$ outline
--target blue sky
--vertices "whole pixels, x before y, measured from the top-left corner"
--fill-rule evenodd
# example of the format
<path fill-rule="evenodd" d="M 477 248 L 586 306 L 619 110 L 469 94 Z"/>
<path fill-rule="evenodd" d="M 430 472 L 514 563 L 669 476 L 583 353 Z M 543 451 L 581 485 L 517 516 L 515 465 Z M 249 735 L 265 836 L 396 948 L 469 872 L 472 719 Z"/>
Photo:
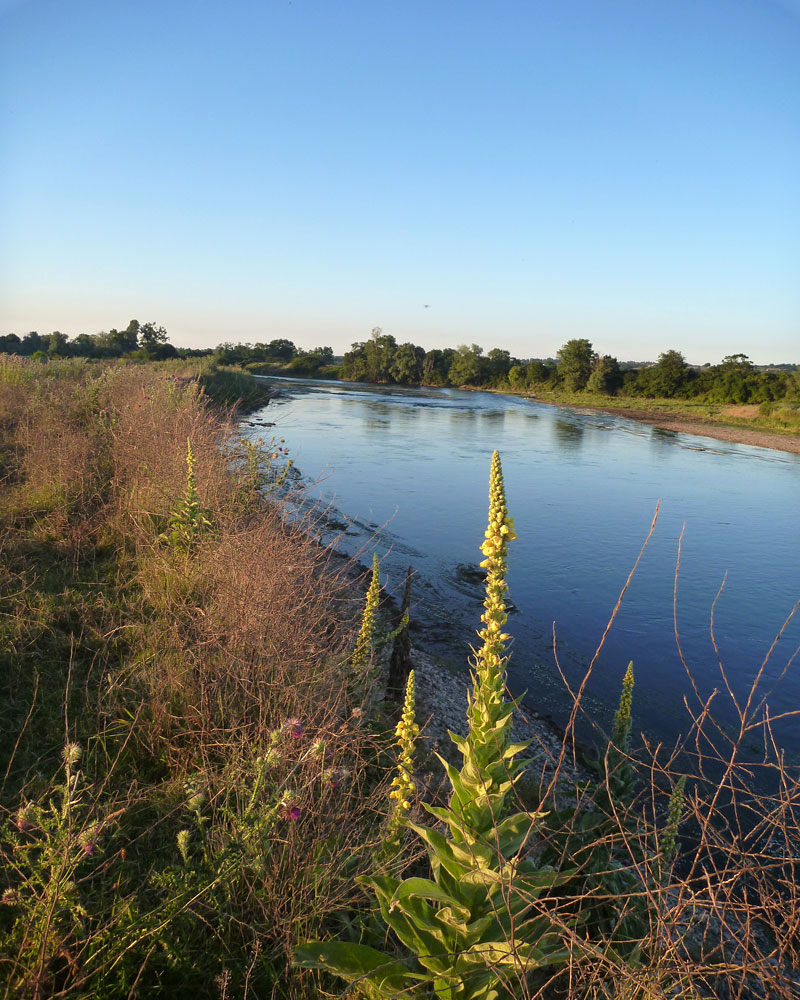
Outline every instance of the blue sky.
<path fill-rule="evenodd" d="M 698 364 L 741 350 L 759 363 L 800 360 L 800 0 L 368 0 L 0 0 L 0 332 L 95 332 L 136 319 L 164 324 L 175 344 L 198 346 L 289 337 L 302 347 L 330 344 L 339 353 L 377 327 L 428 348 L 474 342 L 525 357 L 552 355 L 570 337 L 588 337 L 600 352 L 642 361 L 674 347 Z"/>

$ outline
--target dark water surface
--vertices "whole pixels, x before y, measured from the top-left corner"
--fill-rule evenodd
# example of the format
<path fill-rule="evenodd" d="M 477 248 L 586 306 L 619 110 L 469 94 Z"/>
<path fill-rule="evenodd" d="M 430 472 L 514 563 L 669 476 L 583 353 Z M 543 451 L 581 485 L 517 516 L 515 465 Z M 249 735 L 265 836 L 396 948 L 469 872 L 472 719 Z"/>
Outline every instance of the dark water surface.
<path fill-rule="evenodd" d="M 554 622 L 559 661 L 570 683 L 577 683 L 590 661 L 661 501 L 659 520 L 590 680 L 587 705 L 609 720 L 626 665 L 633 658 L 636 672 L 636 724 L 654 738 L 671 740 L 688 729 L 682 698 L 692 690 L 676 649 L 673 598 L 679 535 L 685 523 L 677 596 L 678 629 L 684 654 L 702 696 L 723 685 L 710 630 L 712 605 L 725 579 L 714 613 L 713 630 L 722 663 L 737 695 L 745 693 L 800 593 L 800 456 L 665 431 L 609 415 L 585 414 L 489 393 L 290 380 L 273 380 L 286 394 L 251 419 L 275 421 L 275 428 L 248 427 L 251 436 L 282 436 L 317 501 L 333 505 L 330 533 L 347 552 L 378 550 L 389 588 L 399 591 L 409 562 L 417 572 L 414 615 L 426 645 L 461 669 L 478 625 L 482 595 L 479 546 L 485 529 L 490 454 L 497 447 L 502 457 L 508 502 L 519 538 L 510 549 L 509 592 L 515 607 L 507 629 L 514 635 L 510 685 L 537 709 L 562 720 L 568 702 L 553 659 Z M 790 662 L 800 643 L 800 612 L 789 625 L 767 664 L 761 689 L 773 714 L 800 708 L 800 656 Z M 778 725 L 779 739 L 794 759 L 800 759 L 800 721 Z M 720 692 L 716 716 L 728 726 L 734 717 L 729 697 Z"/>

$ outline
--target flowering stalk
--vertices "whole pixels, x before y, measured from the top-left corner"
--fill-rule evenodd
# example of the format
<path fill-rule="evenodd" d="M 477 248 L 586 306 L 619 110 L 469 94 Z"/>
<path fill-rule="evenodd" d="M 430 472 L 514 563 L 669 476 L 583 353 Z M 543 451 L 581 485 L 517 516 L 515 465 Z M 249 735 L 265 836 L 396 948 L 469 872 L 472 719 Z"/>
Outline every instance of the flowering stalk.
<path fill-rule="evenodd" d="M 686 776 L 684 774 L 677 782 L 671 794 L 668 807 L 667 823 L 660 843 L 664 864 L 668 867 L 674 859 L 678 846 L 678 831 L 683 810 L 685 791 Z"/>
<path fill-rule="evenodd" d="M 415 708 L 414 671 L 412 670 L 408 677 L 402 714 L 395 731 L 399 752 L 397 772 L 391 783 L 392 789 L 389 794 L 394 804 L 390 814 L 383 849 L 384 855 L 394 855 L 399 851 L 402 820 L 410 807 L 410 801 L 414 794 L 413 765 L 413 757 L 415 742 L 419 729 L 415 721 Z"/>
<path fill-rule="evenodd" d="M 502 814 L 506 799 L 519 773 L 519 765 L 512 759 L 525 745 L 509 746 L 509 739 L 513 721 L 513 704 L 505 699 L 506 652 L 505 644 L 509 637 L 503 630 L 508 618 L 505 600 L 508 588 L 506 582 L 508 543 L 516 538 L 512 517 L 508 515 L 500 457 L 496 450 L 492 456 L 490 476 L 488 524 L 481 550 L 485 558 L 480 565 L 486 572 L 484 611 L 481 617 L 483 626 L 478 635 L 482 642 L 474 661 L 474 690 L 468 697 L 469 732 L 466 738 L 450 735 L 463 757 L 462 776 L 469 775 L 469 780 L 455 783 L 449 809 L 461 822 L 451 825 L 454 840 L 471 844 L 486 840 Z"/>
<path fill-rule="evenodd" d="M 630 738 L 632 723 L 631 717 L 634 685 L 633 661 L 628 665 L 623 681 L 619 706 L 615 717 L 612 742 L 617 749 L 624 753 L 628 752 L 630 748 Z"/>
<path fill-rule="evenodd" d="M 356 641 L 352 659 L 353 668 L 360 668 L 366 666 L 369 661 L 374 643 L 376 626 L 375 615 L 378 607 L 380 591 L 380 579 L 378 559 L 377 554 L 373 554 L 373 562 L 372 577 L 367 593 L 360 631 Z"/>
<path fill-rule="evenodd" d="M 185 496 L 171 516 L 169 522 L 170 530 L 166 537 L 177 550 L 188 551 L 202 532 L 213 526 L 207 512 L 203 507 L 197 488 L 195 472 L 194 473 L 195 459 L 191 439 L 187 439 L 187 455 L 186 459 L 187 469 Z"/>

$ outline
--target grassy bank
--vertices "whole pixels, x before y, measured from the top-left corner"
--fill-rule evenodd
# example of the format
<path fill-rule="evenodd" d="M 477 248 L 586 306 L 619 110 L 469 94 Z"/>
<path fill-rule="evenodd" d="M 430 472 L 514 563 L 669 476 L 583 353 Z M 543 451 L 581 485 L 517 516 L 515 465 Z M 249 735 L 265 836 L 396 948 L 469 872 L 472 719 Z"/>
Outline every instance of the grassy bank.
<path fill-rule="evenodd" d="M 227 405 L 245 377 L 179 365 L 102 367 L 70 362 L 10 362 L 0 367 L 0 420 L 3 464 L 2 713 L 3 830 L 0 839 L 6 905 L 0 908 L 0 996 L 271 996 L 315 996 L 311 973 L 293 973 L 286 956 L 298 933 L 317 934 L 328 914 L 346 907 L 374 814 L 362 761 L 377 759 L 373 743 L 351 713 L 357 705 L 341 682 L 341 651 L 352 608 L 324 553 L 257 501 L 257 491 L 271 473 L 267 454 L 239 454 L 224 416 L 209 404 L 209 396 Z M 187 439 L 193 449 L 196 502 L 188 495 Z"/>
<path fill-rule="evenodd" d="M 609 396 L 586 391 L 576 392 L 557 389 L 518 393 L 554 405 L 595 408 L 611 412 L 635 412 L 654 417 L 663 417 L 693 422 L 759 430 L 777 434 L 792 435 L 800 434 L 800 405 L 786 401 L 757 404 L 738 404 L 716 403 L 700 399 L 654 399 L 638 396 Z"/>
<path fill-rule="evenodd" d="M 395 735 L 396 705 L 382 702 L 408 636 L 406 618 L 387 636 L 376 563 L 364 610 L 330 554 L 280 515 L 281 450 L 238 441 L 228 406 L 253 385 L 247 376 L 177 365 L 102 365 L 11 360 L 0 366 L 0 429 L 2 542 L 0 712 L 0 995 L 9 998 L 307 998 L 340 995 L 348 982 L 352 996 L 449 1000 L 796 996 L 800 787 L 763 722 L 756 680 L 735 732 L 716 728 L 708 704 L 692 704 L 691 738 L 676 753 L 633 740 L 633 670 L 628 671 L 616 719 L 597 720 L 600 757 L 574 770 L 572 728 L 581 707 L 581 685 L 562 745 L 524 748 L 510 741 L 514 706 L 505 696 L 506 565 L 514 535 L 497 455 L 492 464 L 489 523 L 481 549 L 488 578 L 465 737 L 455 739 L 450 764 L 421 756 L 411 680 Z M 748 748 L 757 734 L 764 740 L 754 759 Z"/>

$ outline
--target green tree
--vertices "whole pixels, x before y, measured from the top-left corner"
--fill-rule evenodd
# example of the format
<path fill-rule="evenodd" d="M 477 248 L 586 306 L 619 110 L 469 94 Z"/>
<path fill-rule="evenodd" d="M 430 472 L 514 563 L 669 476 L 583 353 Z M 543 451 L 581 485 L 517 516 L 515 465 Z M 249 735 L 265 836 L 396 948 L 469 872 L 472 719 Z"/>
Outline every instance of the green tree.
<path fill-rule="evenodd" d="M 21 353 L 20 350 L 21 341 L 17 334 L 11 333 L 11 334 L 0 336 L 0 352 L 14 354 Z"/>
<path fill-rule="evenodd" d="M 68 352 L 68 336 L 58 331 L 53 331 L 49 337 L 48 346 L 48 354 L 52 356 L 65 356 Z"/>
<path fill-rule="evenodd" d="M 552 377 L 553 369 L 540 360 L 531 360 L 526 367 L 526 379 L 528 385 L 541 384 L 546 382 Z"/>
<path fill-rule="evenodd" d="M 421 377 L 421 370 L 420 359 L 417 353 L 418 349 L 411 343 L 400 344 L 395 352 L 390 374 L 394 381 L 403 384 L 418 384 Z"/>
<path fill-rule="evenodd" d="M 512 389 L 516 391 L 522 391 L 527 385 L 526 369 L 521 365 L 513 365 L 508 372 L 508 380 Z"/>
<path fill-rule="evenodd" d="M 596 357 L 592 368 L 592 372 L 587 383 L 587 388 L 591 391 L 606 395 L 615 395 L 622 383 L 622 375 L 616 358 L 608 355 Z"/>
<path fill-rule="evenodd" d="M 320 365 L 327 365 L 333 363 L 334 354 L 333 349 L 329 346 L 321 346 L 313 349 L 308 353 L 319 360 Z"/>
<path fill-rule="evenodd" d="M 479 383 L 481 376 L 481 356 L 484 350 L 474 343 L 472 346 L 460 345 L 455 351 L 448 375 L 450 383 L 455 386 L 474 384 Z"/>
<path fill-rule="evenodd" d="M 424 354 L 422 366 L 422 380 L 423 384 L 443 386 L 448 384 L 448 374 L 453 351 L 433 349 Z"/>
<path fill-rule="evenodd" d="M 365 342 L 356 342 L 351 345 L 351 350 L 343 355 L 342 370 L 342 379 L 357 381 L 365 380 L 367 376 L 366 346 Z"/>
<path fill-rule="evenodd" d="M 512 364 L 512 360 L 509 351 L 497 348 L 493 348 L 488 352 L 486 359 L 489 378 L 501 378 L 507 376 Z"/>
<path fill-rule="evenodd" d="M 649 387 L 653 390 L 655 395 L 670 398 L 678 394 L 685 384 L 690 370 L 683 356 L 679 351 L 673 349 L 661 353 L 655 366 L 649 370 Z"/>
<path fill-rule="evenodd" d="M 589 339 L 572 339 L 563 345 L 558 353 L 558 373 L 566 388 L 572 391 L 581 390 L 586 387 L 592 371 L 592 366 L 596 356 Z"/>
<path fill-rule="evenodd" d="M 155 351 L 159 346 L 168 343 L 168 337 L 166 329 L 162 326 L 157 326 L 151 321 L 140 326 L 138 330 L 138 347 L 149 352 Z"/>
<path fill-rule="evenodd" d="M 384 334 L 381 328 L 377 327 L 372 330 L 370 339 L 365 343 L 364 348 L 366 367 L 366 376 L 369 381 L 378 382 L 384 382 L 391 381 L 391 370 L 396 348 L 395 338 L 389 334 Z"/>
<path fill-rule="evenodd" d="M 31 331 L 23 336 L 22 340 L 19 347 L 19 353 L 22 355 L 32 355 L 37 352 L 46 352 L 49 345 L 48 339 L 40 335 L 35 331 Z"/>
<path fill-rule="evenodd" d="M 271 340 L 266 346 L 266 351 L 268 355 L 276 360 L 286 362 L 290 361 L 296 354 L 296 348 L 293 342 L 284 338 Z"/>
<path fill-rule="evenodd" d="M 73 351 L 77 356 L 84 357 L 94 357 L 97 353 L 97 344 L 95 338 L 89 334 L 83 333 L 75 337 L 71 345 Z"/>

